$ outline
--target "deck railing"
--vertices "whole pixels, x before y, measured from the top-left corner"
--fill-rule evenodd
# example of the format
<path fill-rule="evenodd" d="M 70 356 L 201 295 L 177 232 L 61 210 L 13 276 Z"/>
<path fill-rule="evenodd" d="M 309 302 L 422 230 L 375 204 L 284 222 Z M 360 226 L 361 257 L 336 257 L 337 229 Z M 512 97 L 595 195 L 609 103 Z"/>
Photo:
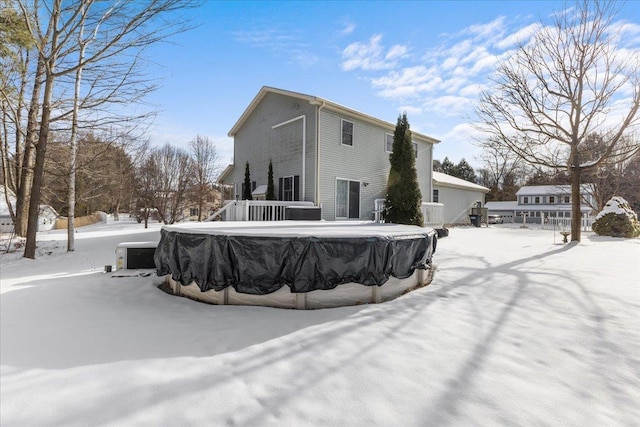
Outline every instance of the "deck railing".
<path fill-rule="evenodd" d="M 421 203 L 421 208 L 424 220 L 424 226 L 429 228 L 440 229 L 444 228 L 444 204 L 440 203 L 428 202 Z"/>
<path fill-rule="evenodd" d="M 424 202 L 421 205 L 421 209 L 423 216 L 424 222 L 423 226 L 433 228 L 443 228 L 444 224 L 444 206 L 442 203 Z M 385 199 L 374 199 L 374 222 L 379 223 L 384 223 L 384 205 Z"/>
<path fill-rule="evenodd" d="M 222 208 L 207 219 L 208 222 L 220 215 L 224 221 L 280 221 L 285 220 L 285 212 L 287 207 L 292 206 L 314 206 L 314 202 L 296 201 L 274 201 L 252 200 L 226 200 Z"/>

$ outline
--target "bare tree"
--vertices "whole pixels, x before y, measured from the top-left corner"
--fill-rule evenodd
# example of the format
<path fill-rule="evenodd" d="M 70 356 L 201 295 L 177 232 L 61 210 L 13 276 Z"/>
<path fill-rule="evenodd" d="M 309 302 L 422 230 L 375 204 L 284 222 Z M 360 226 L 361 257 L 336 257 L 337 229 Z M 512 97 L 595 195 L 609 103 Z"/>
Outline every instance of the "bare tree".
<path fill-rule="evenodd" d="M 161 148 L 152 150 L 147 161 L 154 165 L 150 170 L 152 174 L 154 198 L 153 207 L 157 209 L 160 219 L 166 224 L 172 224 L 183 219 L 188 200 L 188 195 L 191 191 L 193 184 L 193 164 L 189 153 L 182 149 L 167 144 Z"/>
<path fill-rule="evenodd" d="M 125 96 L 130 102 L 139 96 L 128 78 L 139 62 L 139 54 L 146 47 L 184 28 L 184 21 L 159 19 L 190 4 L 189 0 L 152 0 L 101 4 L 93 0 L 80 0 L 65 2 L 58 0 L 42 3 L 38 0 L 16 0 L 25 24 L 30 32 L 38 58 L 32 85 L 32 95 L 28 118 L 21 174 L 17 200 L 16 225 L 23 233 L 25 220 L 24 211 L 28 210 L 28 225 L 26 231 L 25 257 L 33 258 L 35 254 L 35 243 L 40 197 L 42 190 L 47 145 L 53 122 L 66 116 L 54 117 L 52 112 L 59 109 L 60 86 L 79 81 L 78 73 L 92 68 L 95 77 L 89 91 L 101 96 L 85 97 L 78 107 L 82 109 L 93 108 L 96 115 L 104 115 L 104 101 L 113 102 L 113 95 L 129 91 Z M 74 113 L 77 121 L 77 108 L 70 108 Z M 87 30 L 88 38 L 84 38 L 83 31 Z M 67 78 L 74 75 L 76 80 Z M 105 86 L 99 82 L 109 82 Z"/>
<path fill-rule="evenodd" d="M 613 21 L 615 14 L 614 3 L 586 0 L 554 17 L 554 23 L 533 34 L 530 41 L 523 43 L 499 67 L 494 79 L 495 87 L 482 94 L 477 110 L 480 120 L 477 128 L 488 133 L 491 141 L 496 141 L 530 164 L 560 170 L 568 170 L 571 178 L 572 220 L 571 241 L 580 241 L 580 188 L 583 172 L 605 163 L 618 163 L 630 158 L 640 149 L 638 142 L 621 149 L 625 134 L 636 130 L 639 124 L 640 90 L 640 57 L 636 48 L 622 49 L 624 28 Z M 585 139 L 591 132 L 602 135 L 605 149 L 596 158 L 585 155 Z"/>
<path fill-rule="evenodd" d="M 518 180 L 522 170 L 524 162 L 518 157 L 516 153 L 500 142 L 492 139 L 488 139 L 483 141 L 479 144 L 483 149 L 480 159 L 482 163 L 481 176 L 484 185 L 490 188 L 491 192 L 487 195 L 489 200 L 514 200 L 517 189 L 515 186 Z"/>
<path fill-rule="evenodd" d="M 205 200 L 213 198 L 213 188 L 216 178 L 220 171 L 220 162 L 217 154 L 215 145 L 209 138 L 198 135 L 190 144 L 194 171 L 193 169 L 194 177 L 193 190 L 194 196 L 198 210 L 198 221 L 202 221 L 203 217 L 203 209 Z"/>

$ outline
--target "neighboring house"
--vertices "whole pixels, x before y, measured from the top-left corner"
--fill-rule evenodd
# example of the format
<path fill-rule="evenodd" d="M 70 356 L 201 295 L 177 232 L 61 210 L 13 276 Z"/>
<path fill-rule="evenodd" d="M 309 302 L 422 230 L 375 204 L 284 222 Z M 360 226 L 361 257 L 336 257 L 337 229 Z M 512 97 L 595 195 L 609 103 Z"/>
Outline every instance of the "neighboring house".
<path fill-rule="evenodd" d="M 529 223 L 540 223 L 543 218 L 571 218 L 571 185 L 540 185 L 538 186 L 524 186 L 516 193 L 517 201 L 486 202 L 490 215 L 502 215 L 505 222 L 522 222 L 525 214 Z M 593 213 L 592 207 L 595 203 L 592 186 L 584 183 L 581 187 L 581 194 L 582 200 L 581 209 L 583 216 Z"/>
<path fill-rule="evenodd" d="M 0 186 L 0 232 L 11 233 L 14 229 L 14 225 L 10 215 L 9 209 L 7 205 L 7 197 L 9 200 L 9 202 L 15 211 L 16 199 L 15 194 L 9 189 L 6 198 L 5 196 L 4 187 Z M 38 231 L 47 231 L 54 228 L 56 220 L 59 216 L 55 209 L 49 205 L 40 205 L 39 208 Z"/>
<path fill-rule="evenodd" d="M 483 206 L 486 193 L 491 191 L 487 188 L 479 185 L 462 179 L 438 172 L 433 172 L 433 202 L 444 203 L 444 224 L 454 225 L 455 224 L 470 224 L 469 216 L 471 209 L 476 206 L 478 201 Z"/>
<path fill-rule="evenodd" d="M 229 136 L 234 138 L 234 164 L 227 167 L 219 179 L 220 184 L 233 185 L 235 199 L 242 199 L 246 161 L 249 162 L 253 195 L 261 199 L 266 191 L 269 160 L 273 165 L 275 193 L 279 201 L 308 201 L 322 207 L 322 218 L 326 220 L 345 219 L 373 220 L 374 200 L 384 198 L 390 165 L 389 161 L 395 125 L 321 98 L 270 87 L 263 87 L 230 131 Z M 412 131 L 418 179 L 423 201 L 430 202 L 432 193 L 432 148 L 439 140 Z"/>

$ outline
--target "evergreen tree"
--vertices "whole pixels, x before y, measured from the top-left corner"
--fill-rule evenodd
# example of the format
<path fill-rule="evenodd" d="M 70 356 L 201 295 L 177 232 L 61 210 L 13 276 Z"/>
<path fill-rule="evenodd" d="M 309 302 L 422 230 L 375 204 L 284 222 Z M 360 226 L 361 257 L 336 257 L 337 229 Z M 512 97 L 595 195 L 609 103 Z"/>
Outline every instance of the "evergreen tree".
<path fill-rule="evenodd" d="M 276 200 L 274 185 L 273 174 L 273 169 L 272 162 L 270 159 L 268 170 L 268 179 L 266 197 L 265 195 L 266 200 Z"/>
<path fill-rule="evenodd" d="M 454 163 L 449 160 L 448 157 L 445 157 L 440 166 L 441 170 L 441 172 L 452 176 L 455 176 L 455 167 Z"/>
<path fill-rule="evenodd" d="M 463 158 L 455 167 L 454 176 L 467 181 L 475 183 L 477 178 L 474 170 L 472 166 Z"/>
<path fill-rule="evenodd" d="M 423 226 L 423 217 L 420 209 L 421 197 L 415 166 L 415 159 L 410 128 L 405 112 L 403 116 L 399 116 L 394 134 L 393 151 L 390 155 L 390 161 L 391 167 L 388 180 L 385 204 L 385 222 Z"/>
<path fill-rule="evenodd" d="M 247 160 L 246 165 L 245 172 L 244 185 L 242 199 L 245 200 L 252 200 L 252 188 L 250 174 L 250 170 L 249 163 Z"/>

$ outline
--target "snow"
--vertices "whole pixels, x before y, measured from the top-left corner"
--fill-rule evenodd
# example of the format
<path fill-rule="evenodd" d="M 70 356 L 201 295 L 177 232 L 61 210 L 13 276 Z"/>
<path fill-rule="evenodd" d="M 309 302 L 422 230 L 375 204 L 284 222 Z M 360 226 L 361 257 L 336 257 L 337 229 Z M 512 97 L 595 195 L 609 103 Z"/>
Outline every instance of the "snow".
<path fill-rule="evenodd" d="M 433 171 L 433 179 L 436 184 L 445 184 L 456 187 L 482 191 L 487 193 L 491 189 L 453 176 L 443 173 Z"/>
<path fill-rule="evenodd" d="M 115 278 L 102 272 L 105 264 L 114 264 L 116 244 L 124 241 L 159 241 L 159 225 L 154 223 L 148 231 L 135 222 L 92 225 L 78 229 L 75 253 L 65 253 L 65 229 L 41 234 L 37 260 L 20 259 L 19 254 L 4 254 L 1 259 L 0 425 L 4 426 L 169 425 L 307 426 L 340 425 L 359 426 L 502 425 L 638 425 L 640 409 L 640 239 L 625 240 L 584 233 L 581 243 L 562 245 L 552 231 L 504 226 L 451 228 L 449 237 L 440 239 L 434 260 L 438 267 L 433 284 L 383 304 L 305 311 L 243 306 L 212 306 L 168 295 L 156 288 L 162 279 L 154 276 Z"/>
<path fill-rule="evenodd" d="M 602 211 L 597 214 L 596 219 L 599 219 L 603 216 L 609 213 L 620 214 L 628 216 L 630 221 L 637 221 L 637 215 L 631 208 L 628 202 L 623 198 L 619 196 L 614 196 L 606 203 Z"/>
<path fill-rule="evenodd" d="M 378 237 L 393 237 L 422 236 L 432 230 L 416 226 L 376 223 L 369 221 L 279 221 L 243 222 L 232 221 L 228 222 L 190 222 L 164 226 L 163 229 L 171 232 L 216 235 L 266 237 L 306 237 L 329 238 L 335 237 L 350 238 L 360 238 L 373 236 Z"/>

